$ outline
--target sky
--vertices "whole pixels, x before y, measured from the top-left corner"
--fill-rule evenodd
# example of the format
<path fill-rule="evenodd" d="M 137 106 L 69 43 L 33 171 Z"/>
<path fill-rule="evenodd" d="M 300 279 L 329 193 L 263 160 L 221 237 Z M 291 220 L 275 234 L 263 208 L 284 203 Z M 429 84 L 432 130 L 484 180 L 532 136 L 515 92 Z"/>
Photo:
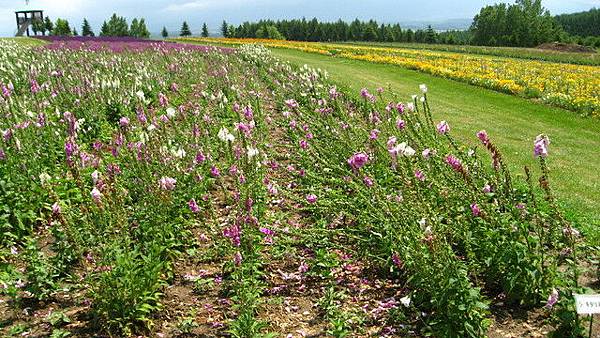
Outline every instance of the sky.
<path fill-rule="evenodd" d="M 184 19 L 188 22 L 194 34 L 199 34 L 203 22 L 207 23 L 211 32 L 217 32 L 223 19 L 233 24 L 267 18 L 275 19 L 313 17 L 323 20 L 334 20 L 373 19 L 388 23 L 432 22 L 456 19 L 469 19 L 479 12 L 480 7 L 501 1 L 495 0 L 312 0 L 176 0 L 172 1 L 160 0 L 107 0 L 97 1 L 75 0 L 31 0 L 29 5 L 25 5 L 25 0 L 0 0 L 0 36 L 13 36 L 16 30 L 14 11 L 26 9 L 40 9 L 53 20 L 59 17 L 66 19 L 80 31 L 81 23 L 85 16 L 96 33 L 102 23 L 115 12 L 119 15 L 124 16 L 130 20 L 135 17 L 144 17 L 151 33 L 158 33 L 164 25 L 173 34 L 178 32 Z M 543 5 L 554 14 L 568 13 L 587 10 L 593 7 L 600 7 L 600 0 L 543 0 Z"/>

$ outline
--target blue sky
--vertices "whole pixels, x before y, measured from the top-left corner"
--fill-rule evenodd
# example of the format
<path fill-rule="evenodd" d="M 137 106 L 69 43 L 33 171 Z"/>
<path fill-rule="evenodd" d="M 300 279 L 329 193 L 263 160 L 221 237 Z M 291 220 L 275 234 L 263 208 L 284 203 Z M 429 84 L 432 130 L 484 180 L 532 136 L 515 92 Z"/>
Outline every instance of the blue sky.
<path fill-rule="evenodd" d="M 287 18 L 316 17 L 322 20 L 335 20 L 339 18 L 351 20 L 357 17 L 363 19 L 373 18 L 385 22 L 438 21 L 449 19 L 457 19 L 472 18 L 482 6 L 499 2 L 492 0 L 312 0 L 177 0 L 173 1 L 157 0 L 134 1 L 130 0 L 107 0 L 97 1 L 75 0 L 31 0 L 29 5 L 25 7 L 25 0 L 0 0 L 0 36 L 12 36 L 16 29 L 14 11 L 27 8 L 42 9 L 53 19 L 60 17 L 67 19 L 79 29 L 83 18 L 87 17 L 93 27 L 94 31 L 98 31 L 101 22 L 115 12 L 130 19 L 134 17 L 145 17 L 151 32 L 159 32 L 163 25 L 171 32 L 178 31 L 183 20 L 187 20 L 195 34 L 199 33 L 202 23 L 207 22 L 211 31 L 217 31 L 223 18 L 233 24 L 265 18 Z M 593 7 L 600 7 L 600 0 L 543 0 L 543 5 L 555 14 L 587 10 Z"/>

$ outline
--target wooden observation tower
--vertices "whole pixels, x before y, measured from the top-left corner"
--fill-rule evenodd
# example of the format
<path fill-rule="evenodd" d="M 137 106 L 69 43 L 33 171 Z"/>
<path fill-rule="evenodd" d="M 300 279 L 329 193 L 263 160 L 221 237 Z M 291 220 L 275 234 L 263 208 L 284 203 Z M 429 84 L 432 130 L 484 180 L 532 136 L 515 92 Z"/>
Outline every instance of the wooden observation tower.
<path fill-rule="evenodd" d="M 34 22 L 44 22 L 44 16 L 42 10 L 22 10 L 20 11 L 15 11 L 16 20 L 17 24 L 17 31 L 16 36 L 21 36 L 25 33 L 30 37 L 30 29 L 29 31 L 30 26 L 34 24 Z M 26 5 L 29 5 L 29 0 L 26 0 Z M 42 35 L 46 35 L 44 31 L 41 31 Z"/>

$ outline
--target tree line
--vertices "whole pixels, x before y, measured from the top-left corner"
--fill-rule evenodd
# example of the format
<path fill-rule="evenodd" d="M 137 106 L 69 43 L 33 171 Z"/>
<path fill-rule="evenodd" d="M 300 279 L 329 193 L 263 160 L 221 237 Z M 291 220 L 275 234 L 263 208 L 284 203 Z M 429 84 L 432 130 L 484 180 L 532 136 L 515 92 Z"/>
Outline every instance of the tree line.
<path fill-rule="evenodd" d="M 566 32 L 574 36 L 578 36 L 585 37 L 592 36 L 596 37 L 600 36 L 600 9 L 596 8 L 593 8 L 588 11 L 570 14 L 564 14 L 556 16 L 556 19 Z"/>
<path fill-rule="evenodd" d="M 224 37 L 284 39 L 299 41 L 312 41 L 316 42 L 337 41 L 399 42 L 444 43 L 452 44 L 457 43 L 466 43 L 467 33 L 459 31 L 437 32 L 430 26 L 425 29 L 414 30 L 401 28 L 400 24 L 389 24 L 379 23 L 375 20 L 363 21 L 357 19 L 349 23 L 342 20 L 335 22 L 321 22 L 317 19 L 308 20 L 304 18 L 289 20 L 262 20 L 254 23 L 245 22 L 238 26 L 229 25 L 225 20 L 221 27 L 221 32 Z"/>
<path fill-rule="evenodd" d="M 128 36 L 142 38 L 150 38 L 150 33 L 143 18 L 140 19 L 134 18 L 129 25 L 126 19 L 113 14 L 109 20 L 103 22 L 99 36 Z M 54 22 L 48 17 L 43 20 L 37 20 L 32 23 L 32 29 L 35 35 L 39 33 L 60 36 L 78 36 L 79 34 L 75 27 L 72 28 L 67 20 L 59 18 Z M 95 35 L 87 19 L 84 17 L 81 29 L 81 36 L 93 37 Z"/>

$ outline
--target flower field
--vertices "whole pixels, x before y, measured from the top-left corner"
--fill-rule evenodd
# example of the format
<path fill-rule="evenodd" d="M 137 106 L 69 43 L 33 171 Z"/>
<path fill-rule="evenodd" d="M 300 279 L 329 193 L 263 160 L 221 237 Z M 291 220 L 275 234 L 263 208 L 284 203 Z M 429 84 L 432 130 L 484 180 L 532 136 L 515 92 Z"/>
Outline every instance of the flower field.
<path fill-rule="evenodd" d="M 324 72 L 306 67 L 296 68 L 273 57 L 266 48 L 249 44 L 236 50 L 178 44 L 131 41 L 70 41 L 25 49 L 13 42 L 0 41 L 0 290 L 0 332 L 2 336 L 158 336 L 304 337 L 311 336 L 358 337 L 485 337 L 497 311 L 517 308 L 533 310 L 560 335 L 578 334 L 581 327 L 571 295 L 580 291 L 578 263 L 585 243 L 556 205 L 547 164 L 552 161 L 552 141 L 544 134 L 531 141 L 531 156 L 537 158 L 543 175 L 512 175 L 492 136 L 483 130 L 472 136 L 479 146 L 468 146 L 452 137 L 453 126 L 436 118 L 427 101 L 427 85 L 416 88 L 412 102 L 402 102 L 382 88 L 361 90 L 359 97 L 332 83 Z"/>
<path fill-rule="evenodd" d="M 574 111 L 582 115 L 599 117 L 600 111 L 600 67 L 589 65 L 579 65 L 461 53 L 403 48 L 392 48 L 338 44 L 252 39 L 213 39 L 183 38 L 182 41 L 200 41 L 198 42 L 238 45 L 248 43 L 259 43 L 269 47 L 286 48 L 357 60 L 398 65 L 442 77 L 461 81 L 506 93 L 537 99 L 544 103 Z"/>

